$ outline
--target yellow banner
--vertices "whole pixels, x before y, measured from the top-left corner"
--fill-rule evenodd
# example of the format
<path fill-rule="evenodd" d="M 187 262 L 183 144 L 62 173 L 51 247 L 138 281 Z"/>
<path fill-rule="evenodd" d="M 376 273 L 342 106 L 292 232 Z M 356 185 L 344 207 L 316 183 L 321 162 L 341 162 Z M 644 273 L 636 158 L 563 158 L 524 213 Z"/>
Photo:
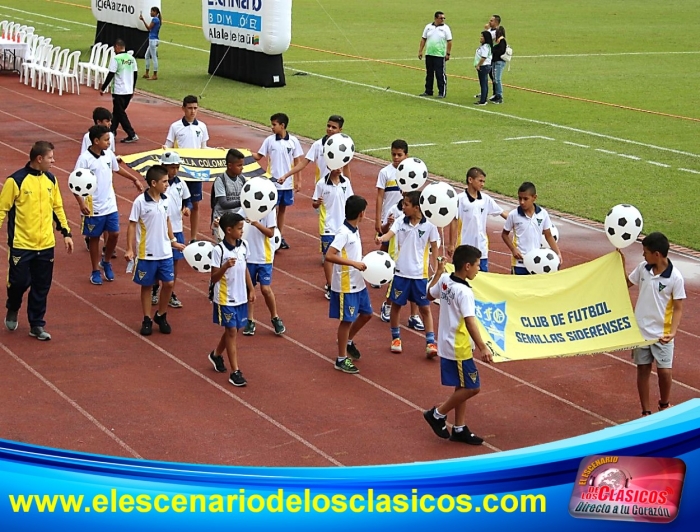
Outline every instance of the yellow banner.
<path fill-rule="evenodd" d="M 214 181 L 216 177 L 225 171 L 226 165 L 225 158 L 228 150 L 222 149 L 170 149 L 169 151 L 176 151 L 180 156 L 182 161 L 178 176 L 182 181 Z M 128 155 L 121 155 L 121 161 L 144 176 L 149 168 L 156 164 L 160 164 L 161 156 L 167 150 L 160 149 Z M 249 150 L 239 149 L 245 155 L 243 174 L 246 178 L 261 176 L 270 177 L 253 158 Z"/>
<path fill-rule="evenodd" d="M 480 273 L 471 281 L 476 301 L 476 313 L 482 338 L 493 349 L 495 362 L 579 355 L 627 349 L 652 343 L 644 340 L 636 323 L 620 255 L 616 251 L 592 261 L 551 274 L 524 276 Z"/>

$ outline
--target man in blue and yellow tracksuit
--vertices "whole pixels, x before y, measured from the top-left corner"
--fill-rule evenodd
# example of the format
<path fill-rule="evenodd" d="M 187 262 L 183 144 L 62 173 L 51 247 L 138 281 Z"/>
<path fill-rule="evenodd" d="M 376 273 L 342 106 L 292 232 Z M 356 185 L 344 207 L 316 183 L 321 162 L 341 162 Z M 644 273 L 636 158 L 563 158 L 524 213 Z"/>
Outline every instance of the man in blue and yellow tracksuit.
<path fill-rule="evenodd" d="M 34 143 L 30 153 L 30 160 L 26 166 L 7 178 L 0 192 L 0 227 L 7 216 L 8 224 L 9 264 L 5 326 L 10 332 L 18 328 L 18 312 L 21 306 L 24 293 L 31 287 L 28 298 L 28 316 L 31 336 L 43 341 L 50 340 L 52 336 L 44 329 L 47 298 L 52 282 L 55 243 L 54 228 L 62 233 L 68 254 L 73 251 L 73 243 L 67 221 L 57 180 L 49 171 L 54 162 L 53 145 L 45 140 Z"/>

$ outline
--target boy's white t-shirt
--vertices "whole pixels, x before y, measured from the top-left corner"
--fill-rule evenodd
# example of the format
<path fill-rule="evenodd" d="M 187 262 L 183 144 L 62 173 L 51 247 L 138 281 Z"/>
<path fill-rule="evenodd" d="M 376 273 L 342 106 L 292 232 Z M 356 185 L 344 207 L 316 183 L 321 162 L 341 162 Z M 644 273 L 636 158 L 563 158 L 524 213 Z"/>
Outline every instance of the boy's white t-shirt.
<path fill-rule="evenodd" d="M 183 119 L 174 122 L 170 127 L 165 142 L 165 146 L 169 148 L 198 149 L 202 149 L 207 147 L 207 142 L 209 139 L 208 129 L 204 123 L 196 119 L 192 123 L 188 123 L 183 116 Z"/>
<path fill-rule="evenodd" d="M 327 178 L 321 180 L 316 183 L 314 192 L 312 198 L 314 201 L 322 198 L 323 202 L 319 207 L 319 235 L 333 235 L 337 234 L 345 219 L 345 206 L 347 199 L 354 194 L 350 181 L 348 178 L 341 175 L 337 185 L 332 182 L 329 175 Z"/>
<path fill-rule="evenodd" d="M 513 243 L 520 252 L 523 257 L 532 250 L 541 248 L 541 237 L 544 230 L 551 229 L 552 223 L 547 211 L 543 208 L 535 204 L 535 212 L 532 217 L 527 217 L 520 206 L 512 210 L 509 214 L 504 225 L 504 230 L 509 231 L 514 231 Z M 524 267 L 523 261 L 513 258 L 513 266 Z"/>
<path fill-rule="evenodd" d="M 81 146 L 81 154 L 86 151 L 92 144 L 89 137 L 89 132 L 84 135 Z M 114 134 L 110 131 L 110 144 L 109 148 L 111 151 L 116 153 L 115 144 L 115 138 Z"/>
<path fill-rule="evenodd" d="M 489 242 L 487 232 L 487 217 L 499 215 L 504 211 L 488 194 L 481 192 L 473 199 L 466 191 L 458 195 L 458 213 L 457 217 L 459 230 L 458 235 L 457 245 L 470 245 L 476 247 L 481 251 L 482 259 L 488 258 L 488 246 Z"/>
<path fill-rule="evenodd" d="M 97 178 L 97 185 L 94 193 L 83 200 L 92 213 L 88 216 L 103 216 L 118 211 L 116 197 L 113 187 L 113 172 L 120 167 L 113 152 L 108 149 L 97 156 L 89 150 L 84 151 L 79 157 L 75 166 L 75 170 L 82 168 L 91 169 Z"/>
<path fill-rule="evenodd" d="M 183 205 L 191 196 L 189 189 L 185 183 L 176 176 L 169 184 L 166 194 L 168 201 L 169 209 L 168 213 L 171 221 L 172 230 L 175 234 L 183 232 L 183 218 L 182 211 Z"/>
<path fill-rule="evenodd" d="M 134 200 L 129 218 L 130 222 L 136 222 L 136 258 L 143 260 L 161 260 L 173 257 L 172 248 L 167 228 L 168 210 L 168 201 L 167 196 L 163 195 L 156 201 L 145 191 Z"/>
<path fill-rule="evenodd" d="M 634 284 L 639 286 L 639 294 L 635 310 L 635 318 L 643 337 L 647 340 L 659 339 L 670 332 L 673 315 L 673 301 L 685 299 L 684 280 L 680 272 L 669 260 L 669 264 L 665 271 L 655 276 L 651 267 L 646 261 L 640 263 L 629 276 L 629 280 Z"/>
<path fill-rule="evenodd" d="M 217 283 L 213 286 L 213 302 L 222 306 L 238 306 L 248 302 L 246 279 L 248 251 L 248 247 L 244 240 L 238 241 L 237 246 L 230 246 L 225 240 L 214 246 L 212 252 L 212 268 L 218 268 L 224 262 L 232 257 L 236 259 L 235 265 L 227 269 L 225 273 Z"/>
<path fill-rule="evenodd" d="M 431 243 L 439 241 L 439 234 L 436 226 L 423 217 L 421 221 L 415 225 L 411 224 L 407 215 L 395 220 L 390 230 L 395 236 L 398 248 L 395 273 L 401 277 L 411 279 L 429 279 L 429 254 Z"/>
<path fill-rule="evenodd" d="M 383 221 L 387 218 L 389 210 L 394 206 L 402 199 L 403 195 L 396 180 L 397 169 L 391 163 L 380 170 L 376 184 L 376 188 L 384 190 L 384 194 L 382 207 L 381 218 Z"/>
<path fill-rule="evenodd" d="M 362 246 L 359 229 L 344 222 L 330 246 L 337 250 L 341 257 L 354 261 L 360 262 L 362 259 Z M 366 288 L 365 282 L 361 272 L 352 266 L 333 264 L 333 273 L 331 283 L 331 290 L 338 293 L 355 293 L 360 292 Z"/>
<path fill-rule="evenodd" d="M 248 244 L 248 262 L 252 264 L 272 264 L 274 260 L 275 249 L 271 238 L 266 237 L 260 230 L 251 225 L 243 236 Z M 258 222 L 263 226 L 269 228 L 273 228 L 277 227 L 277 210 L 273 209 Z M 245 209 L 241 208 L 239 212 L 245 219 Z"/>
<path fill-rule="evenodd" d="M 473 352 L 475 345 L 466 327 L 464 319 L 475 316 L 475 300 L 473 292 L 469 284 L 465 281 L 451 274 L 443 273 L 438 282 L 429 289 L 430 296 L 440 301 L 439 320 L 437 335 L 438 353 L 440 357 L 450 360 L 467 360 L 473 358 Z"/>
<path fill-rule="evenodd" d="M 316 164 L 315 177 L 315 182 L 318 182 L 329 174 L 324 154 L 324 142 L 329 137 L 325 136 L 322 138 L 317 140 L 312 144 L 304 158 Z"/>
<path fill-rule="evenodd" d="M 284 175 L 294 167 L 294 159 L 303 156 L 303 151 L 297 137 L 287 133 L 286 137 L 279 137 L 273 134 L 267 137 L 258 151 L 259 154 L 268 158 L 268 171 L 274 178 L 278 178 Z M 283 184 L 275 183 L 278 190 L 292 190 L 294 177 L 287 179 Z"/>

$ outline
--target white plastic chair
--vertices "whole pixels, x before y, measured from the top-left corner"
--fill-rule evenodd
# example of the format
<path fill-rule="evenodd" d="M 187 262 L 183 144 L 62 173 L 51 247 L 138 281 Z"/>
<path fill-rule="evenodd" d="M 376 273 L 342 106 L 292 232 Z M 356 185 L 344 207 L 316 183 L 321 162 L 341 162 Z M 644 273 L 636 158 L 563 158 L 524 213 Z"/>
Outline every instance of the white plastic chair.
<path fill-rule="evenodd" d="M 111 61 L 115 54 L 113 46 L 103 45 L 106 47 L 103 51 L 100 59 L 100 63 L 95 67 L 95 83 L 94 88 L 98 90 L 106 78 L 109 72 L 109 66 Z"/>
<path fill-rule="evenodd" d="M 36 67 L 37 83 L 37 90 L 43 90 L 45 85 L 48 85 L 49 81 L 49 72 L 53 70 L 59 70 L 60 66 L 69 52 L 69 49 L 62 49 L 59 46 L 53 47 L 45 64 Z"/>
<path fill-rule="evenodd" d="M 6 20 L 2 20 L 1 22 L 0 20 L 0 37 L 5 37 L 7 33 L 7 29 L 9 24 L 10 24 L 10 21 Z"/>
<path fill-rule="evenodd" d="M 90 86 L 94 66 L 98 64 L 103 45 L 102 43 L 95 43 L 91 48 L 89 61 L 85 62 L 78 62 L 79 74 L 79 82 L 83 84 L 83 76 L 85 72 L 87 75 L 85 84 Z"/>
<path fill-rule="evenodd" d="M 21 25 L 18 30 L 19 31 L 23 31 L 28 35 L 30 35 L 34 33 L 35 29 L 34 27 L 25 25 Z"/>
<path fill-rule="evenodd" d="M 37 69 L 44 66 L 53 59 L 54 47 L 45 41 L 37 50 L 34 60 L 30 62 L 26 61 L 22 64 L 22 77 L 23 75 L 25 85 L 27 85 L 30 78 L 32 82 L 32 88 L 36 87 Z"/>
<path fill-rule="evenodd" d="M 64 85 L 66 90 L 68 89 L 68 80 L 70 80 L 71 86 L 71 92 L 74 93 L 77 85 L 77 89 L 78 95 L 80 84 L 78 78 L 78 64 L 80 56 L 80 51 L 74 51 L 67 56 L 63 65 L 59 71 L 49 71 L 49 83 L 47 86 L 47 93 L 50 85 L 51 92 L 54 93 L 56 84 L 58 85 L 59 91 L 59 96 L 62 96 Z M 55 77 L 55 84 L 53 81 Z"/>

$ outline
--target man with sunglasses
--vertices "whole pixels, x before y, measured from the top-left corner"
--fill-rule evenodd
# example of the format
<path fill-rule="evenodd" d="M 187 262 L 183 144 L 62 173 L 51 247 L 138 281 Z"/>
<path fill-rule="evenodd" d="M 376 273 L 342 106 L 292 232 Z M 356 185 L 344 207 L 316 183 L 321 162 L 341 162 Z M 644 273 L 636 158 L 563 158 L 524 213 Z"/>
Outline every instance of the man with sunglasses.
<path fill-rule="evenodd" d="M 438 92 L 437 98 L 446 98 L 447 80 L 445 69 L 445 63 L 450 59 L 450 55 L 452 44 L 452 36 L 450 28 L 445 22 L 445 16 L 443 12 L 437 11 L 434 15 L 434 21 L 426 26 L 423 32 L 419 47 L 418 58 L 422 60 L 425 50 L 426 76 L 425 90 L 420 96 L 428 97 L 433 96 L 433 84 L 434 78 L 437 82 Z"/>

